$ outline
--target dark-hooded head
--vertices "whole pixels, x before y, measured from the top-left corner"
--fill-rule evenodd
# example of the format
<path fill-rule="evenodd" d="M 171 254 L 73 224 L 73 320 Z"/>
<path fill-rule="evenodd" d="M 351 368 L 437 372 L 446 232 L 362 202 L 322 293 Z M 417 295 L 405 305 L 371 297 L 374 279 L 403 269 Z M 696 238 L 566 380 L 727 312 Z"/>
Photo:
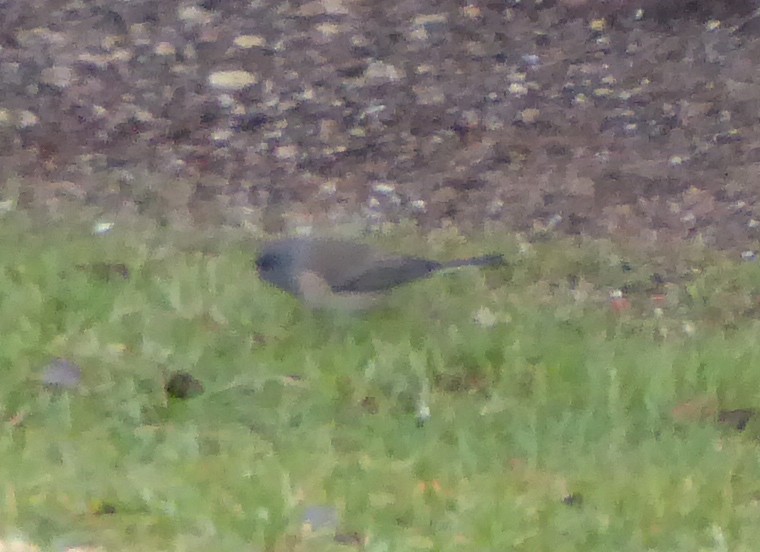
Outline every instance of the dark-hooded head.
<path fill-rule="evenodd" d="M 265 246 L 256 260 L 255 265 L 260 277 L 267 282 L 290 293 L 297 294 L 297 257 L 300 253 L 300 248 L 289 240 L 278 242 Z"/>

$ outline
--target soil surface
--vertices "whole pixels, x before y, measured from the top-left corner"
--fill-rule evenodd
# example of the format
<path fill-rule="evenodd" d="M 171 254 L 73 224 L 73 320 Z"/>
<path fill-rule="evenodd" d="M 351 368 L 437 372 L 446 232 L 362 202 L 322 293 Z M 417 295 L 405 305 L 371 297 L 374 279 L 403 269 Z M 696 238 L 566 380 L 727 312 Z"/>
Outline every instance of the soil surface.
<path fill-rule="evenodd" d="M 720 249 L 755 250 L 760 226 L 760 21 L 753 2 L 676 0 L 668 3 L 618 0 L 512 1 L 328 0 L 292 1 L 0 0 L 0 199 L 53 209 L 72 203 L 99 206 L 105 211 L 131 211 L 185 217 L 197 223 L 251 223 L 274 229 L 348 219 L 377 222 L 413 218 L 425 229 L 451 223 L 468 231 L 495 225 L 511 231 L 548 231 L 672 243 L 695 238 Z"/>

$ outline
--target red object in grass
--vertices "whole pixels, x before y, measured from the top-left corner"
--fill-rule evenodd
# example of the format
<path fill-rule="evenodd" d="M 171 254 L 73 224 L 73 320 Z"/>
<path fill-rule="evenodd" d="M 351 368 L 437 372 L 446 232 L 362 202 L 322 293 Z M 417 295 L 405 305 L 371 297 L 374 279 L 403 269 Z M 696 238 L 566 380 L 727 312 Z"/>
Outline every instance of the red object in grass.
<path fill-rule="evenodd" d="M 630 310 L 631 306 L 631 302 L 627 298 L 623 297 L 612 297 L 610 300 L 610 306 L 614 313 L 621 313 Z"/>

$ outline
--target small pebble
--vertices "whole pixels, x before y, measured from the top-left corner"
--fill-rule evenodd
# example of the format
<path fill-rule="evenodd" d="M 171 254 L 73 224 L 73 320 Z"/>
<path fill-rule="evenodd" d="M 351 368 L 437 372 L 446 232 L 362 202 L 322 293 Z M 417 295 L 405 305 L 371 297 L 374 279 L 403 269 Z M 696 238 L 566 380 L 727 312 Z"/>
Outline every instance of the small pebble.
<path fill-rule="evenodd" d="M 114 226 L 113 222 L 104 221 L 96 223 L 93 227 L 93 233 L 97 235 L 101 235 L 107 233 L 112 230 Z"/>
<path fill-rule="evenodd" d="M 416 421 L 416 425 L 419 427 L 423 427 L 430 418 L 431 416 L 431 411 L 429 406 L 425 403 L 421 403 L 418 408 L 417 412 Z"/>
<path fill-rule="evenodd" d="M 42 377 L 42 382 L 46 387 L 60 389 L 73 389 L 77 387 L 81 380 L 81 368 L 73 362 L 63 359 L 57 358 L 45 367 Z"/>
<path fill-rule="evenodd" d="M 322 532 L 333 532 L 338 528 L 339 520 L 339 516 L 336 508 L 326 505 L 313 505 L 307 506 L 302 517 L 302 530 L 307 533 Z"/>

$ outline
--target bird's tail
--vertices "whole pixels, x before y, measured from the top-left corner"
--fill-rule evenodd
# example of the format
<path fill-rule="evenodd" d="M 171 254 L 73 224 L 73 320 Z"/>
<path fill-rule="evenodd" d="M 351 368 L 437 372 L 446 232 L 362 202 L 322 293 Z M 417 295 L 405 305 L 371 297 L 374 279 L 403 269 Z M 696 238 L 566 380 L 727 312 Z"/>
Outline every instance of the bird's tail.
<path fill-rule="evenodd" d="M 443 270 L 454 269 L 471 266 L 500 266 L 506 264 L 503 254 L 490 254 L 484 256 L 454 260 L 442 263 L 441 268 Z"/>

